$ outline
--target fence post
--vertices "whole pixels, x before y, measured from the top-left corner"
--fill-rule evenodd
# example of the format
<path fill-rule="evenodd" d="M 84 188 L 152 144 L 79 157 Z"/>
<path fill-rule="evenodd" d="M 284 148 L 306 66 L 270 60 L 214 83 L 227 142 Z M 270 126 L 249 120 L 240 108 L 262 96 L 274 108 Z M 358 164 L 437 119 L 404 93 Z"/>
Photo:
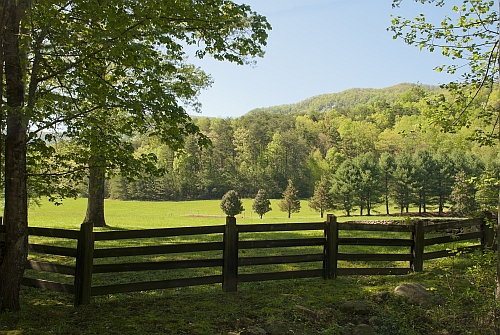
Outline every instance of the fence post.
<path fill-rule="evenodd" d="M 81 226 L 77 247 L 77 251 L 74 284 L 75 290 L 74 305 L 77 306 L 90 303 L 92 279 L 93 256 L 94 252 L 94 244 L 93 223 L 83 223 Z"/>
<path fill-rule="evenodd" d="M 485 213 L 481 223 L 480 228 L 483 233 L 483 235 L 481 239 L 481 243 L 483 250 L 486 248 L 493 249 L 494 247 L 494 241 L 495 237 L 494 234 L 494 230 L 492 226 L 492 221 L 493 219 L 491 213 Z"/>
<path fill-rule="evenodd" d="M 223 263 L 223 280 L 222 287 L 224 292 L 237 292 L 237 283 L 238 261 L 238 233 L 236 223 L 236 217 L 226 217 L 226 222 L 223 240 L 224 240 Z"/>
<path fill-rule="evenodd" d="M 412 271 L 419 272 L 423 271 L 424 241 L 424 224 L 422 220 L 418 219 L 414 221 L 414 227 L 415 231 L 412 235 L 413 242 L 413 246 L 412 250 L 413 258 L 411 265 Z"/>
<path fill-rule="evenodd" d="M 332 214 L 328 214 L 324 233 L 325 237 L 324 256 L 324 265 L 323 263 L 324 274 L 323 275 L 324 279 L 335 279 L 337 275 L 337 265 L 338 243 L 338 225 L 336 216 Z"/>

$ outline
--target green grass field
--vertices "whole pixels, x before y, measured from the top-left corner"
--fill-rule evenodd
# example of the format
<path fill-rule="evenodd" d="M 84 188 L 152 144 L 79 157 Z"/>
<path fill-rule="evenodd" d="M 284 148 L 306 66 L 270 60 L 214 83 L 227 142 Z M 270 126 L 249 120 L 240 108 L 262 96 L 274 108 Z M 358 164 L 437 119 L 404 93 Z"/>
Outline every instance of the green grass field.
<path fill-rule="evenodd" d="M 173 227 L 182 227 L 225 224 L 225 216 L 219 206 L 220 200 L 185 201 L 177 202 L 150 202 L 105 200 L 105 216 L 107 225 L 121 229 L 139 229 Z M 29 214 L 29 225 L 33 226 L 57 228 L 78 229 L 85 215 L 87 199 L 80 198 L 78 199 L 65 199 L 63 204 L 57 206 L 45 200 L 41 201 L 41 206 L 31 206 Z M 292 213 L 291 218 L 287 218 L 287 213 L 279 211 L 278 200 L 271 200 L 272 211 L 264 215 L 262 220 L 252 210 L 253 199 L 243 199 L 244 212 L 237 216 L 238 223 L 276 223 L 299 222 L 320 222 L 326 220 L 320 218 L 320 214 L 310 209 L 306 200 L 301 201 L 301 211 L 297 213 Z M 341 211 L 330 213 L 338 216 L 340 221 L 359 219 L 377 220 L 382 219 L 398 219 L 398 217 L 372 216 L 368 217 L 364 216 L 360 218 L 359 216 L 345 217 Z"/>
<path fill-rule="evenodd" d="M 494 261 L 492 257 L 476 254 L 432 260 L 424 262 L 424 272 L 400 276 L 351 276 L 328 280 L 317 278 L 245 283 L 239 283 L 237 293 L 223 293 L 220 284 L 141 292 L 117 294 L 93 297 L 91 304 L 74 308 L 72 295 L 23 287 L 21 294 L 22 312 L 0 314 L 0 335 L 45 335 L 116 334 L 135 335 L 150 334 L 235 335 L 252 325 L 266 328 L 268 335 L 297 334 L 303 335 L 316 334 L 339 335 L 350 334 L 355 325 L 362 323 L 371 325 L 377 335 L 407 334 L 412 335 L 428 334 L 435 335 L 495 334 L 499 310 L 494 301 Z M 106 200 L 106 220 L 111 229 L 142 229 L 225 224 L 225 220 L 217 201 L 161 202 L 127 202 Z M 30 226 L 78 229 L 85 213 L 86 199 L 67 200 L 60 207 L 44 201 L 41 206 L 30 208 Z M 392 294 L 385 302 L 377 302 L 375 298 L 378 292 L 392 291 L 397 285 L 409 282 L 421 283 L 446 302 L 442 305 L 415 306 Z M 288 219 L 286 213 L 278 211 L 277 201 L 272 201 L 273 210 L 261 219 L 251 210 L 252 198 L 244 201 L 245 213 L 237 217 L 237 223 L 323 222 L 316 212 L 309 210 L 306 200 L 302 202 L 302 211 Z M 154 273 L 114 273 L 97 275 L 94 281 L 97 285 L 126 282 L 133 280 L 163 280 L 177 275 L 166 270 Z M 366 301 L 370 306 L 370 313 L 361 315 L 343 311 L 341 305 L 348 300 Z M 240 256 L 256 256 L 252 252 L 280 253 L 280 250 L 259 249 L 242 252 Z M 155 241 L 126 241 L 113 241 L 113 246 L 150 243 Z M 358 252 L 390 252 L 389 249 L 374 250 L 369 247 L 352 246 Z M 208 241 L 215 237 L 189 236 L 184 242 Z M 194 269 L 193 276 L 208 274 L 218 269 Z M 344 217 L 338 212 L 339 221 L 366 219 L 369 217 Z M 295 269 L 295 265 L 286 264 L 277 269 L 269 267 L 268 271 Z M 175 255 L 180 259 L 199 256 Z M 241 271 L 252 274 L 252 266 Z M 290 233 L 280 232 L 281 237 L 287 238 Z M 319 232 L 303 232 L 309 237 Z M 260 236 L 250 234 L 247 238 L 256 238 Z M 390 219 L 373 216 L 369 219 Z M 314 315 L 304 313 L 304 307 Z M 161 254 L 155 260 L 165 259 Z M 64 279 L 71 283 L 71 276 Z M 144 261 L 139 257 L 134 261 Z M 108 261 L 99 259 L 97 263 Z"/>

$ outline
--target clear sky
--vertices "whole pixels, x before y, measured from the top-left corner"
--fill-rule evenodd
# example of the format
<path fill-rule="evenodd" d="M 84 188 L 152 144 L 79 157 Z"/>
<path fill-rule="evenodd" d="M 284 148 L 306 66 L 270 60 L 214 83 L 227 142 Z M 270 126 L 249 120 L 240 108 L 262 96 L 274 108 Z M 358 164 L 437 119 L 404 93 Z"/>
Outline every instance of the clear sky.
<path fill-rule="evenodd" d="M 316 95 L 339 92 L 351 88 L 382 88 L 405 82 L 438 85 L 452 80 L 448 74 L 434 72 L 434 67 L 450 61 L 437 52 L 431 53 L 405 44 L 401 39 L 393 40 L 391 33 L 386 30 L 391 24 L 391 14 L 412 18 L 421 12 L 441 19 L 444 12 L 429 4 L 423 5 L 410 0 L 403 1 L 400 9 L 392 9 L 392 0 L 233 0 L 238 3 L 247 3 L 255 11 L 267 17 L 273 28 L 270 32 L 264 58 L 258 58 L 256 67 L 243 66 L 207 59 L 199 60 L 191 56 L 188 60 L 211 74 L 214 80 L 213 86 L 202 93 L 199 98 L 203 106 L 201 116 L 228 117 L 238 117 L 255 108 L 294 103 Z"/>

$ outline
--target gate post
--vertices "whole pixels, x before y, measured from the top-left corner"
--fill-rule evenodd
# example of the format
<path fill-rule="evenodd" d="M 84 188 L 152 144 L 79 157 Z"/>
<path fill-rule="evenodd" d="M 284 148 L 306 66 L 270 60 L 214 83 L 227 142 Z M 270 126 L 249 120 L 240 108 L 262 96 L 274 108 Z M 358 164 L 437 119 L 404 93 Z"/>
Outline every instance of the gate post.
<path fill-rule="evenodd" d="M 494 249 L 494 243 L 495 237 L 494 230 L 492 225 L 492 221 L 493 219 L 491 213 L 486 212 L 482 219 L 482 224 L 481 222 L 480 228 L 483 233 L 483 235 L 481 239 L 481 243 L 483 250 L 483 252 L 486 248 L 490 249 Z"/>
<path fill-rule="evenodd" d="M 337 265 L 338 243 L 338 225 L 336 216 L 332 214 L 328 214 L 324 233 L 325 239 L 324 253 L 323 274 L 324 279 L 335 279 L 337 274 Z"/>
<path fill-rule="evenodd" d="M 77 306 L 90 303 L 91 292 L 94 248 L 94 244 L 93 223 L 82 223 L 78 240 L 75 273 L 74 286 L 75 290 L 74 305 Z"/>
<path fill-rule="evenodd" d="M 415 230 L 413 234 L 413 249 L 412 247 L 413 260 L 411 264 L 411 267 L 414 272 L 423 272 L 424 240 L 424 225 L 422 220 L 417 219 L 414 223 L 414 228 Z"/>
<path fill-rule="evenodd" d="M 223 263 L 223 280 L 222 287 L 224 292 L 237 292 L 237 283 L 238 261 L 238 233 L 236 223 L 236 218 L 234 217 L 227 216 L 223 240 L 224 240 Z"/>

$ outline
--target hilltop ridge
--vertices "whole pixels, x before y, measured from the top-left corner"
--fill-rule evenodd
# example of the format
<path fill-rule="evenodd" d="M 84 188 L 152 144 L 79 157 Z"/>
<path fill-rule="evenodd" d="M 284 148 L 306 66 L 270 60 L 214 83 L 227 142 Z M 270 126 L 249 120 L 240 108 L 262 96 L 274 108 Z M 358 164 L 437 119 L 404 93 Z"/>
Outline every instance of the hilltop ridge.
<path fill-rule="evenodd" d="M 299 114 L 315 112 L 323 112 L 332 109 L 354 108 L 358 105 L 367 104 L 373 104 L 379 101 L 383 101 L 392 103 L 399 99 L 401 95 L 413 87 L 420 87 L 427 91 L 431 91 L 440 90 L 439 86 L 421 84 L 407 83 L 402 83 L 388 87 L 379 89 L 371 88 L 353 88 L 336 93 L 331 93 L 323 94 L 311 97 L 296 103 L 279 105 L 253 109 L 246 114 L 266 112 L 276 114 Z"/>

